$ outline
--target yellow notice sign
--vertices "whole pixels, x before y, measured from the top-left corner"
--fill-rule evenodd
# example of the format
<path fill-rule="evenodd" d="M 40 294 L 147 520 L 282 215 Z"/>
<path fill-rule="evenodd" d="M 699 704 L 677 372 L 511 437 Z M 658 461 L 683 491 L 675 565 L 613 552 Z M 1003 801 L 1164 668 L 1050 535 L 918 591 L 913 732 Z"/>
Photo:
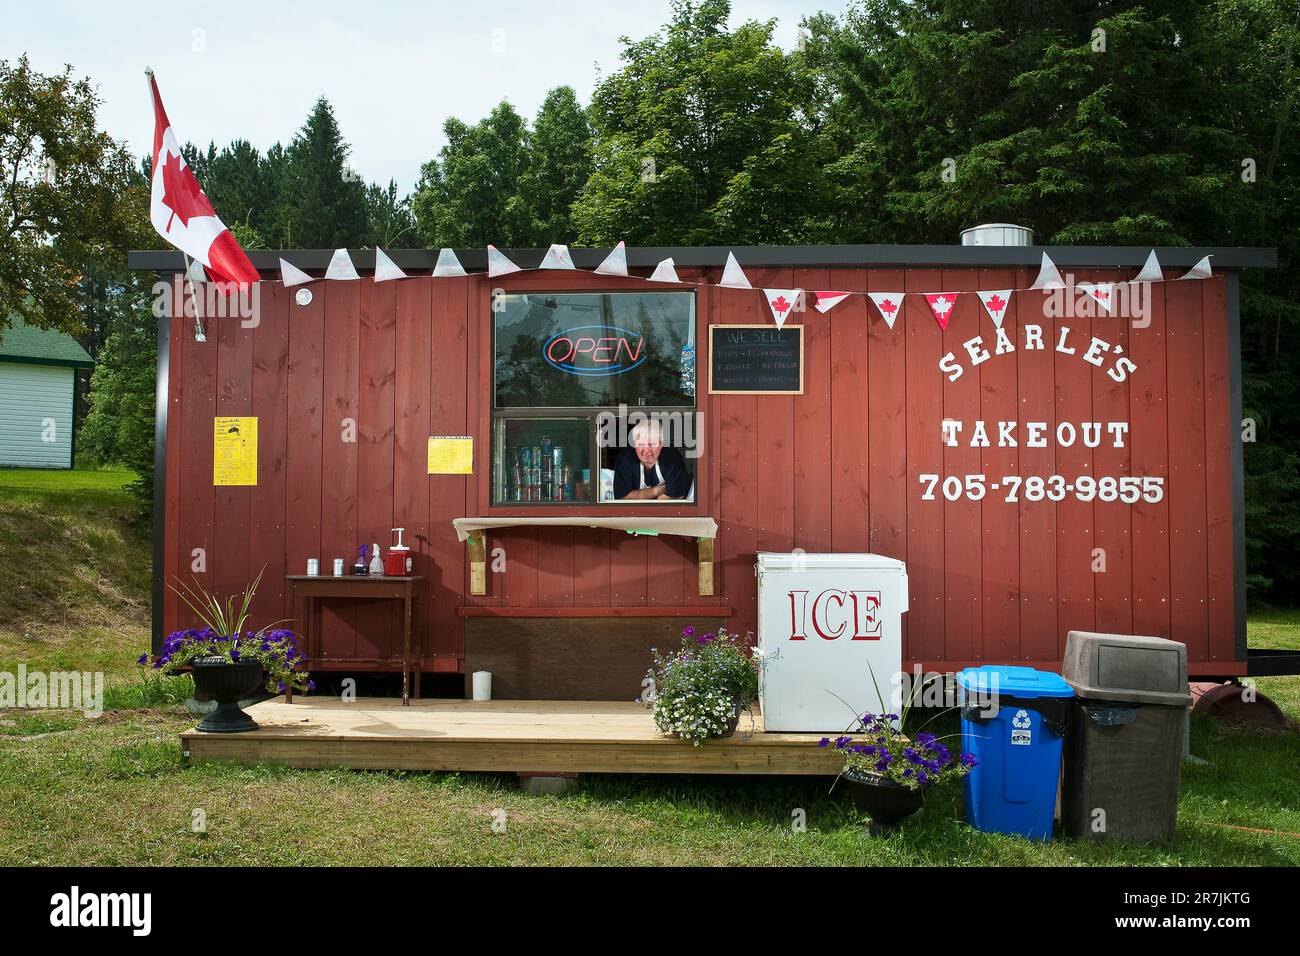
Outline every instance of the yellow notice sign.
<path fill-rule="evenodd" d="M 428 439 L 428 474 L 438 474 L 473 475 L 473 438 L 468 436 L 433 436 Z"/>
<path fill-rule="evenodd" d="M 256 417 L 215 417 L 214 422 L 214 434 L 213 483 L 217 486 L 257 486 L 258 437 Z"/>

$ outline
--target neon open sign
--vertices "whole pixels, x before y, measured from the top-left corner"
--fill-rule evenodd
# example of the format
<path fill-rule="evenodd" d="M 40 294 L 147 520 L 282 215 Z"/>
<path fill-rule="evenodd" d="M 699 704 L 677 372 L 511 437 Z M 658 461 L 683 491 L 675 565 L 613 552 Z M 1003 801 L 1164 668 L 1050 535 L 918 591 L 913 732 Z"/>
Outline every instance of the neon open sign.
<path fill-rule="evenodd" d="M 570 374 L 592 376 L 610 376 L 625 373 L 642 364 L 647 358 L 644 338 L 628 329 L 593 324 L 559 331 L 543 344 L 543 353 L 546 360 L 554 368 Z"/>

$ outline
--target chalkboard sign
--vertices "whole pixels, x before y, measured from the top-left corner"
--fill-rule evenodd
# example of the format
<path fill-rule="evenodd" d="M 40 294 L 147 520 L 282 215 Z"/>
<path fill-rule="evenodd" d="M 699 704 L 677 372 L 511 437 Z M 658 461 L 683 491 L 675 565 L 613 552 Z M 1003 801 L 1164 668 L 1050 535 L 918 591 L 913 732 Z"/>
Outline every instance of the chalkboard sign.
<path fill-rule="evenodd" d="M 803 394 L 802 348 L 803 344 L 803 326 L 797 325 L 781 328 L 770 325 L 710 325 L 709 393 L 752 394 Z"/>

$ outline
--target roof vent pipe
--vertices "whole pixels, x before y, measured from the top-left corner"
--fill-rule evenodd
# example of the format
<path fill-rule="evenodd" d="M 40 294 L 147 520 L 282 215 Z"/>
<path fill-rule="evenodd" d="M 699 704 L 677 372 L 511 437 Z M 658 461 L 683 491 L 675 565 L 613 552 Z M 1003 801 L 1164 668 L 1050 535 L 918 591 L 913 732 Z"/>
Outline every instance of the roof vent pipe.
<path fill-rule="evenodd" d="M 982 224 L 963 230 L 960 235 L 961 245 L 966 246 L 1033 246 L 1033 231 L 1027 227 L 1003 223 Z"/>

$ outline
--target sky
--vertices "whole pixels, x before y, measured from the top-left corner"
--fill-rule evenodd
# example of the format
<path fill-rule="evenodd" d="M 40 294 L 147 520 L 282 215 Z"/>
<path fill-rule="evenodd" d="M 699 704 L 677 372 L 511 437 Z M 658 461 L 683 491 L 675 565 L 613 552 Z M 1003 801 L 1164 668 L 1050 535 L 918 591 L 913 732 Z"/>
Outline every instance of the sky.
<path fill-rule="evenodd" d="M 659 29 L 670 17 L 670 0 L 571 0 L 561 3 L 371 0 L 367 3 L 228 0 L 224 2 L 68 2 L 37 0 L 6 12 L 0 58 L 12 61 L 26 52 L 34 69 L 49 75 L 71 64 L 77 77 L 90 77 L 101 98 L 99 125 L 139 156 L 148 150 L 153 130 L 144 69 L 151 66 L 179 140 L 223 146 L 240 137 L 263 151 L 277 141 L 287 143 L 303 123 L 316 98 L 326 96 L 352 149 L 350 163 L 368 181 L 387 183 L 391 177 L 403 193 L 414 187 L 420 168 L 443 145 L 442 122 L 451 115 L 474 123 L 504 98 L 531 120 L 551 87 L 570 84 L 585 105 L 600 76 L 619 68 L 620 35 L 639 39 Z M 794 47 L 801 18 L 824 8 L 839 13 L 845 0 L 733 0 L 731 24 L 777 18 L 775 41 L 786 50 Z"/>

